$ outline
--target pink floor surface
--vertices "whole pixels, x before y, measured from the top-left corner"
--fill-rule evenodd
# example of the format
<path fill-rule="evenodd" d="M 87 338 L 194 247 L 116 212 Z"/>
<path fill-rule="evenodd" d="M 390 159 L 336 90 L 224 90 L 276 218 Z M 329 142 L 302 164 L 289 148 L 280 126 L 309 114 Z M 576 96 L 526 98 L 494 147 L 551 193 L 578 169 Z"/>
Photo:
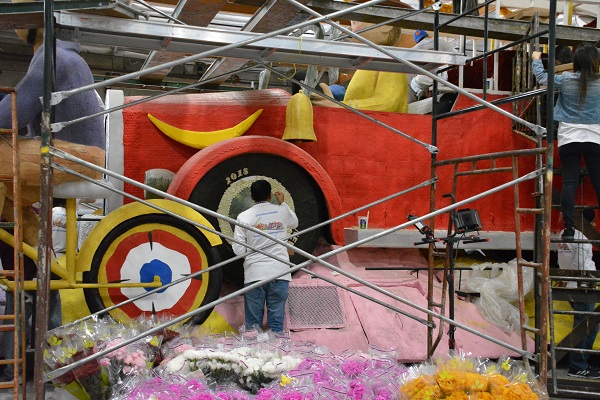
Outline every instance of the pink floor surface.
<path fill-rule="evenodd" d="M 377 286 L 403 300 L 395 299 L 326 266 L 314 262 L 308 269 L 316 274 L 390 305 L 391 309 L 343 289 L 339 289 L 333 284 L 302 271 L 296 273 L 290 286 L 286 324 L 294 341 L 311 342 L 337 354 L 348 351 L 395 350 L 401 362 L 419 362 L 427 359 L 427 329 L 425 325 L 411 316 L 427 321 L 427 316 L 423 309 L 427 309 L 427 271 L 421 271 L 417 274 L 414 269 L 427 269 L 426 259 L 415 249 L 378 249 L 358 248 L 324 259 L 329 263 L 340 270 Z M 516 347 L 521 348 L 519 333 L 507 334 L 483 318 L 473 303 L 456 298 L 454 311 L 456 321 L 487 336 Z M 458 327 L 455 332 L 456 348 L 480 357 L 498 358 L 504 355 L 517 356 L 515 352 Z M 239 296 L 215 308 L 235 330 L 244 323 L 243 298 Z M 443 333 L 436 350 L 436 355 L 448 353 L 448 339 L 449 323 L 442 323 Z M 435 302 L 441 303 L 441 283 L 435 280 L 434 292 Z M 323 254 L 332 250 L 336 247 L 321 247 L 316 254 Z M 441 320 L 434 318 L 437 329 L 434 338 L 438 335 Z M 528 348 L 533 349 L 533 341 L 528 338 Z M 410 304 L 418 305 L 422 310 L 414 308 Z"/>

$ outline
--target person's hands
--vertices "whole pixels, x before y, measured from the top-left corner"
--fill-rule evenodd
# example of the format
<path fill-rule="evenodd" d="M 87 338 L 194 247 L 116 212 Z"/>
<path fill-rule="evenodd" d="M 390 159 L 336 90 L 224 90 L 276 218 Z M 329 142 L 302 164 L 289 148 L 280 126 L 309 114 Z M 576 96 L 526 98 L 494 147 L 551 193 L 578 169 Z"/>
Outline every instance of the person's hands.
<path fill-rule="evenodd" d="M 324 94 L 332 98 L 334 98 L 334 96 L 329 86 L 326 84 L 322 82 L 318 84 L 320 85 L 319 86 L 322 90 Z"/>
<path fill-rule="evenodd" d="M 274 194 L 279 204 L 283 203 L 284 201 L 284 194 L 281 192 L 274 192 Z"/>
<path fill-rule="evenodd" d="M 541 59 L 541 57 L 542 53 L 538 51 L 534 51 L 532 54 L 532 59 L 535 60 Z"/>
<path fill-rule="evenodd" d="M 313 105 L 329 107 L 340 107 L 332 101 L 319 96 L 313 92 L 311 95 L 311 101 Z M 322 90 L 324 94 L 334 99 L 334 96 L 330 89 L 328 85 L 324 83 L 320 83 L 319 86 Z"/>

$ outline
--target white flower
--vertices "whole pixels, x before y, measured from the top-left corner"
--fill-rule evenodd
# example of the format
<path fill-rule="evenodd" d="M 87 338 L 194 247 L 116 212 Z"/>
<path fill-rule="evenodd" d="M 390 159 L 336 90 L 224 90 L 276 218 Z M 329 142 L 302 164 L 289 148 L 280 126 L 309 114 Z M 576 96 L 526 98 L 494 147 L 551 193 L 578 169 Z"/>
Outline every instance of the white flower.
<path fill-rule="evenodd" d="M 187 362 L 187 358 L 182 355 L 181 355 L 174 358 L 170 361 L 167 363 L 166 368 L 169 373 L 181 373 L 183 370 Z"/>

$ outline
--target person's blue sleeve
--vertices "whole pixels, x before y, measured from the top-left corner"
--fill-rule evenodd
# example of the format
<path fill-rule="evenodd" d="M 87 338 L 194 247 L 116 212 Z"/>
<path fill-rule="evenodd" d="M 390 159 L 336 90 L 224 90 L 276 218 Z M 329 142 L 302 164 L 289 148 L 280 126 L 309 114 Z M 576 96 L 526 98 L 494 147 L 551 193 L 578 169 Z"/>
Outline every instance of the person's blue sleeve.
<path fill-rule="evenodd" d="M 539 85 L 548 85 L 548 73 L 544 69 L 543 64 L 541 59 L 536 59 L 538 60 L 533 60 L 532 65 L 533 73 Z M 554 80 L 555 88 L 559 90 L 562 85 L 563 81 L 563 75 L 555 75 Z"/>
<path fill-rule="evenodd" d="M 336 100 L 341 101 L 343 100 L 346 92 L 346 90 L 343 86 L 335 84 L 330 86 L 329 87 L 333 95 Z"/>
<path fill-rule="evenodd" d="M 42 65 L 34 65 L 40 58 L 34 58 L 27 73 L 15 88 L 17 101 L 17 113 L 19 129 L 20 132 L 42 112 L 42 104 L 40 98 L 43 94 L 43 70 Z M 11 108 L 11 97 L 7 96 L 0 101 L 0 128 L 10 129 L 12 125 Z"/>

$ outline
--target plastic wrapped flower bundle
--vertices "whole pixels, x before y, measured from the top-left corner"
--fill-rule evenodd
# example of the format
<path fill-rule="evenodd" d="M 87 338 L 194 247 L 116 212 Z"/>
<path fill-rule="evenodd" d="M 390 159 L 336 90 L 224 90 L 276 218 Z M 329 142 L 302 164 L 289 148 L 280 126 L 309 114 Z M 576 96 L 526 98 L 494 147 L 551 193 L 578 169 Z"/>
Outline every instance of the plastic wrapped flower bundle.
<path fill-rule="evenodd" d="M 222 335 L 207 336 L 202 340 L 180 337 L 172 342 L 165 353 L 167 357 L 156 371 L 157 375 L 166 380 L 176 377 L 206 382 L 218 399 L 240 399 L 240 393 L 245 393 L 256 399 L 266 400 L 320 399 L 385 400 L 397 398 L 400 377 L 407 369 L 398 363 L 394 352 L 385 355 L 379 354 L 348 353 L 335 355 L 322 348 L 317 348 L 310 344 L 293 343 L 288 335 L 263 332 L 251 332 L 240 336 Z"/>
<path fill-rule="evenodd" d="M 257 393 L 256 398 L 262 400 L 301 399 L 380 400 L 388 400 L 397 398 L 399 379 L 406 370 L 404 366 L 397 363 L 395 355 L 390 358 L 372 354 L 366 354 L 358 352 L 338 355 L 313 352 L 292 370 L 278 381 L 262 389 Z"/>
<path fill-rule="evenodd" d="M 131 375 L 124 379 L 121 384 L 115 391 L 111 399 L 114 400 L 178 400 L 182 399 L 195 400 L 210 400 L 217 399 L 212 391 L 203 380 L 188 379 L 178 376 L 171 376 L 163 378 L 153 373 L 154 376 L 150 378 L 136 375 Z M 250 398 L 244 399 L 240 398 L 240 400 L 245 400 Z"/>
<path fill-rule="evenodd" d="M 46 333 L 45 347 L 43 351 L 45 366 L 47 372 L 76 362 L 94 354 L 98 351 L 98 343 L 102 343 L 102 339 L 98 339 L 100 331 L 104 330 L 105 322 L 88 320 L 75 326 L 62 326 Z M 99 361 L 95 359 L 81 365 L 59 377 L 53 382 L 55 386 L 59 387 L 72 394 L 75 398 L 84 400 L 109 398 L 108 385 L 103 381 Z"/>
<path fill-rule="evenodd" d="M 272 381 L 297 366 L 301 360 L 296 357 L 275 351 L 246 347 L 237 347 L 239 348 L 221 350 L 209 348 L 194 350 L 187 350 L 166 363 L 164 371 L 170 375 L 175 374 L 185 376 L 200 370 L 208 380 L 216 385 L 234 381 L 255 394 L 263 385 Z"/>
<path fill-rule="evenodd" d="M 128 325 L 120 324 L 107 317 L 100 319 L 90 319 L 74 325 L 66 325 L 47 332 L 44 353 L 44 359 L 47 372 L 51 371 L 90 356 L 100 351 L 114 347 L 115 350 L 102 357 L 94 359 L 57 378 L 53 384 L 67 391 L 78 399 L 86 400 L 107 399 L 111 397 L 113 387 L 118 384 L 123 377 L 132 373 L 146 373 L 152 367 L 155 357 L 155 353 L 160 348 L 161 336 L 148 336 L 124 347 L 118 347 L 119 344 L 140 334 L 140 320 L 134 320 Z"/>
<path fill-rule="evenodd" d="M 410 368 L 408 373 L 403 377 L 400 391 L 402 400 L 415 400 L 424 399 L 435 400 L 439 399 L 456 400 L 530 400 L 547 399 L 548 395 L 538 384 L 530 369 L 509 358 L 504 358 L 496 362 L 483 361 L 477 358 L 462 355 L 441 357 L 432 360 L 432 364 L 423 364 Z"/>

